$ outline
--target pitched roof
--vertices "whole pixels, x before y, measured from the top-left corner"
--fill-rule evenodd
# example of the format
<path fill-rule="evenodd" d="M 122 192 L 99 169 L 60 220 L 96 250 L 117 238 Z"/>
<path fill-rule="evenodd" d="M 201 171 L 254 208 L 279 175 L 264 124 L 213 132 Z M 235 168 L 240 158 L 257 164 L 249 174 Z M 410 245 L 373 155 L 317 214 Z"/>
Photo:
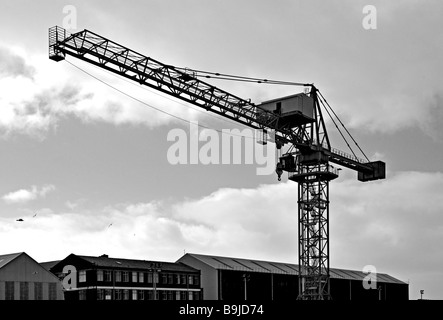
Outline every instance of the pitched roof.
<path fill-rule="evenodd" d="M 193 257 L 198 260 L 215 269 L 256 272 L 280 274 L 298 275 L 298 265 L 289 263 L 276 262 L 238 258 L 216 256 L 188 253 L 184 254 Z M 330 268 L 330 277 L 333 279 L 342 279 L 362 281 L 368 275 L 361 271 Z M 377 273 L 377 281 L 388 283 L 406 284 L 405 283 L 387 274 Z"/>
<path fill-rule="evenodd" d="M 59 260 L 55 260 L 57 261 L 53 261 L 43 262 L 39 263 L 42 267 L 49 271 L 50 271 L 50 269 L 58 263 L 61 261 Z"/>
<path fill-rule="evenodd" d="M 103 255 L 98 257 L 90 256 L 86 256 L 76 255 L 77 257 L 82 259 L 98 267 L 107 268 L 137 269 L 149 269 L 161 264 L 160 268 L 166 270 L 170 271 L 191 272 L 197 272 L 198 270 L 189 266 L 185 265 L 181 263 L 171 262 L 155 261 L 139 260 L 131 259 L 113 258 Z"/>
<path fill-rule="evenodd" d="M 0 269 L 10 262 L 17 258 L 19 256 L 25 252 L 18 252 L 20 253 L 16 253 L 10 254 L 0 255 Z"/>

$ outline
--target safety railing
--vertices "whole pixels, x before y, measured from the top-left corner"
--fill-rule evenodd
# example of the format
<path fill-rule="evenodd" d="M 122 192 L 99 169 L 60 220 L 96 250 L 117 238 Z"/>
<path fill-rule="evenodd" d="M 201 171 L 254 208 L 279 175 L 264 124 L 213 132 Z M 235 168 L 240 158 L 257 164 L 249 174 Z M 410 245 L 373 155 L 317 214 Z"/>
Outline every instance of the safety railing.
<path fill-rule="evenodd" d="M 61 41 L 65 40 L 67 36 L 69 36 L 65 29 L 58 26 L 54 26 L 49 29 L 49 58 L 57 61 L 65 59 L 65 55 L 56 48 L 56 44 L 57 45 L 59 41 Z"/>

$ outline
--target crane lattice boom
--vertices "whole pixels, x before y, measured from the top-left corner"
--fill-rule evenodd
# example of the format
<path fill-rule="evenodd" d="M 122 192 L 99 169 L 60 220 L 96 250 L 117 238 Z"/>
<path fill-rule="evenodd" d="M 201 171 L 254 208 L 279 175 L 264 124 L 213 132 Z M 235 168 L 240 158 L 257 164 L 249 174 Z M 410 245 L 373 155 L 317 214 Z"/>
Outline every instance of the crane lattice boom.
<path fill-rule="evenodd" d="M 276 170 L 279 175 L 284 171 L 289 172 L 289 179 L 298 183 L 298 227 L 300 292 L 299 299 L 329 299 L 329 182 L 338 177 L 338 170 L 331 166 L 330 162 L 357 171 L 359 181 L 369 181 L 385 178 L 385 164 L 381 161 L 370 162 L 362 160 L 331 147 L 319 102 L 317 88 L 311 84 L 302 84 L 309 89 L 309 93 L 302 93 L 257 104 L 234 95 L 198 79 L 195 72 L 165 64 L 125 47 L 88 30 L 84 30 L 73 34 L 68 34 L 65 29 L 56 26 L 49 29 L 49 58 L 55 61 L 64 60 L 67 54 L 122 76 L 138 83 L 152 88 L 255 129 L 274 130 L 277 149 L 288 143 L 294 151 L 281 157 Z"/>

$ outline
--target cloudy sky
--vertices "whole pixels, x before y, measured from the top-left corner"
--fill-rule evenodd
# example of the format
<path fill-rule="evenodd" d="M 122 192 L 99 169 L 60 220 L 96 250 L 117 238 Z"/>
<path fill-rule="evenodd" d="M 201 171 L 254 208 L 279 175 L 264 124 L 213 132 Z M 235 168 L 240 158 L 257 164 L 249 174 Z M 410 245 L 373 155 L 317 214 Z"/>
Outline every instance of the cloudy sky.
<path fill-rule="evenodd" d="M 306 1 L 235 0 L 61 1 L 31 1 L 17 0 L 0 3 L 0 245 L 0 254 L 25 251 L 38 261 L 62 259 L 70 253 L 172 261 L 189 252 L 297 263 L 297 185 L 284 177 L 279 183 L 275 175 L 256 175 L 256 164 L 171 165 L 166 157 L 173 142 L 167 140 L 168 133 L 177 128 L 189 132 L 189 125 L 152 108 L 156 108 L 218 130 L 244 127 L 208 114 L 151 90 L 146 90 L 73 58 L 57 63 L 48 59 L 48 27 L 69 23 L 70 32 L 88 29 L 162 62 L 183 67 L 278 80 L 315 83 L 370 158 L 387 162 L 387 180 L 366 183 L 357 181 L 355 172 L 345 169 L 330 187 L 330 239 L 332 267 L 360 270 L 369 264 L 410 284 L 410 299 L 418 299 L 420 288 L 425 290 L 425 299 L 443 299 L 443 153 L 442 22 L 443 4 L 438 1 Z M 300 92 L 303 88 L 217 81 L 211 83 L 255 103 Z M 368 3 L 376 7 L 376 29 L 365 30 L 363 9 Z M 333 146 L 342 149 L 346 147 L 328 121 Z M 124 95 L 86 74 L 83 70 L 128 94 Z M 76 10 L 76 19 L 67 19 L 72 9 Z"/>

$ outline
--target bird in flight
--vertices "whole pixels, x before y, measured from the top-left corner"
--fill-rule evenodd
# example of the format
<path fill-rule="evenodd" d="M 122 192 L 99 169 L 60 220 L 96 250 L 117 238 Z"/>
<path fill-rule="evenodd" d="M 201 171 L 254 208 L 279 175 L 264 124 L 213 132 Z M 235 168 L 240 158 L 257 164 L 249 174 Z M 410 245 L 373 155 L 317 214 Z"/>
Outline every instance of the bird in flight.
<path fill-rule="evenodd" d="M 37 216 L 37 211 L 33 216 L 33 218 Z"/>
<path fill-rule="evenodd" d="M 114 223 L 110 223 L 108 226 L 108 228 L 112 226 L 113 224 Z"/>
<path fill-rule="evenodd" d="M 20 218 L 21 219 L 17 219 L 16 221 L 21 222 L 25 221 L 24 220 Z"/>

